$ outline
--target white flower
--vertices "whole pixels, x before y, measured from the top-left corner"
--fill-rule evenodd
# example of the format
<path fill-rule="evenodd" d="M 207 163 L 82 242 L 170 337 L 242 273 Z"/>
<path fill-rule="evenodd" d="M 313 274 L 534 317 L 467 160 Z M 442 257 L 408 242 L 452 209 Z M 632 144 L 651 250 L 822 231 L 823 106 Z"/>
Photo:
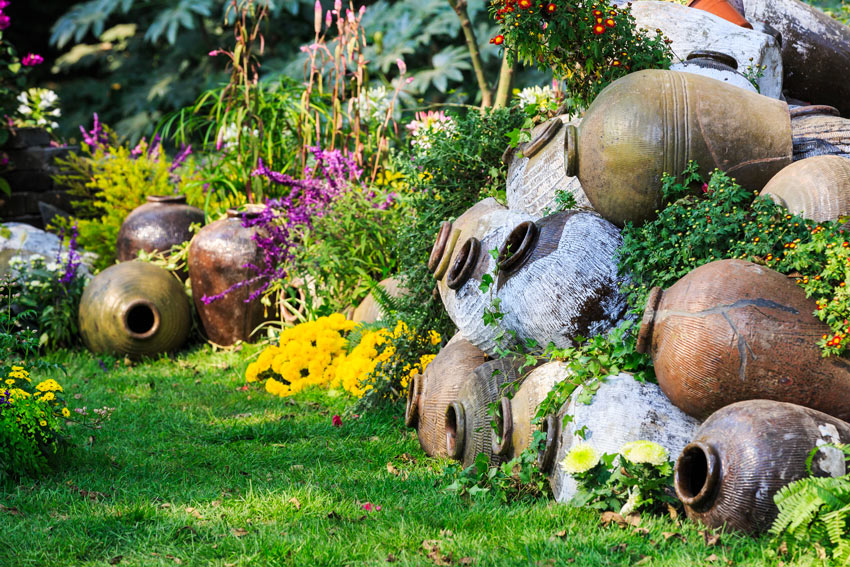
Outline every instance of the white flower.
<path fill-rule="evenodd" d="M 524 108 L 532 104 L 542 105 L 543 104 L 554 100 L 556 95 L 550 86 L 543 87 L 537 86 L 528 87 L 520 91 L 517 95 L 520 107 Z"/>
<path fill-rule="evenodd" d="M 18 106 L 18 113 L 25 115 L 28 115 L 32 113 L 32 109 L 28 106 L 24 104 Z"/>
<path fill-rule="evenodd" d="M 383 122 L 390 108 L 392 100 L 392 93 L 385 86 L 381 86 L 369 88 L 367 91 L 361 93 L 356 102 L 357 108 L 366 112 L 368 107 L 369 116 L 362 116 L 370 121 L 379 123 Z"/>

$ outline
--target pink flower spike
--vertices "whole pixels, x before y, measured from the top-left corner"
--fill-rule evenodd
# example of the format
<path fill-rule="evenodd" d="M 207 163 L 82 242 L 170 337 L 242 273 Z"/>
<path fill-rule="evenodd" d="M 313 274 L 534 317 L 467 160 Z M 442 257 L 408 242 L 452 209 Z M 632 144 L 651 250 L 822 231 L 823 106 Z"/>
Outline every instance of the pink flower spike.
<path fill-rule="evenodd" d="M 341 427 L 342 425 L 342 420 L 340 416 L 335 414 L 332 418 L 332 425 L 335 427 Z"/>
<path fill-rule="evenodd" d="M 359 18 L 362 18 L 365 13 L 366 9 L 366 5 L 362 5 L 359 10 L 358 14 Z"/>
<path fill-rule="evenodd" d="M 0 13 L 0 31 L 7 29 L 10 25 L 10 20 L 9 16 L 3 13 Z"/>
<path fill-rule="evenodd" d="M 349 9 L 346 10 L 346 15 L 348 22 L 352 23 L 356 22 L 355 21 L 354 13 Z"/>
<path fill-rule="evenodd" d="M 22 66 L 35 66 L 41 64 L 44 60 L 41 55 L 32 53 L 28 53 L 27 55 L 23 57 L 22 62 Z"/>
<path fill-rule="evenodd" d="M 332 24 L 332 18 L 333 14 L 332 11 L 328 10 L 325 16 L 325 21 L 326 27 L 330 28 Z"/>
<path fill-rule="evenodd" d="M 0 10 L 2 10 L 9 6 L 10 4 L 11 3 L 7 0 L 0 0 Z"/>
<path fill-rule="evenodd" d="M 407 69 L 406 64 L 403 59 L 399 58 L 398 58 L 396 62 L 400 72 L 402 75 L 406 73 Z"/>
<path fill-rule="evenodd" d="M 217 50 L 213 50 L 208 53 L 208 56 L 213 57 L 218 55 L 220 51 L 216 49 Z"/>
<path fill-rule="evenodd" d="M 334 10 L 338 13 L 339 13 L 342 7 L 342 3 L 341 0 L 335 0 L 334 6 Z"/>

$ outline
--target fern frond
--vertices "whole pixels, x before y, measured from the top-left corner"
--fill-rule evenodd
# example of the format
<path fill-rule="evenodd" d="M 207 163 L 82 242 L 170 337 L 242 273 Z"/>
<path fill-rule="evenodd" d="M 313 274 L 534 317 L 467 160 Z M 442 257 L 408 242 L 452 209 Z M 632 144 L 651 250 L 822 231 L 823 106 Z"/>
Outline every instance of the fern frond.
<path fill-rule="evenodd" d="M 386 328 L 384 324 L 380 322 L 375 322 L 373 323 L 361 323 L 352 329 L 347 336 L 347 354 L 350 354 L 353 349 L 360 344 L 364 336 L 370 333 Z"/>
<path fill-rule="evenodd" d="M 387 319 L 391 318 L 393 314 L 401 311 L 402 299 L 394 297 L 383 287 L 373 280 L 369 281 L 370 292 L 374 297 L 379 309 L 381 319 Z"/>

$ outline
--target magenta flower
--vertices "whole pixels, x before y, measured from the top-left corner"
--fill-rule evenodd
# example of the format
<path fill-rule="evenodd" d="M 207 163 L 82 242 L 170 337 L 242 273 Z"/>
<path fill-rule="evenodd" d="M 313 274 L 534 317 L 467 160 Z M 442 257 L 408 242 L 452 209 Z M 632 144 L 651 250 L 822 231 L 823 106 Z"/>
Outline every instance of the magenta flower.
<path fill-rule="evenodd" d="M 335 414 L 332 418 L 332 425 L 335 427 L 341 427 L 342 425 L 342 421 L 340 416 Z"/>
<path fill-rule="evenodd" d="M 376 511 L 380 511 L 382 506 L 378 505 L 374 505 L 370 502 L 366 502 L 366 503 L 362 505 L 362 508 L 368 512 Z"/>
<path fill-rule="evenodd" d="M 44 62 L 44 58 L 39 54 L 29 53 L 23 57 L 22 62 L 23 66 L 33 66 L 38 65 Z"/>
<path fill-rule="evenodd" d="M 4 13 L 0 13 L 0 31 L 7 29 L 10 25 L 10 20 L 9 16 Z"/>
<path fill-rule="evenodd" d="M 208 53 L 208 56 L 212 56 L 210 57 L 217 56 L 220 52 L 220 50 L 216 49 L 217 50 L 213 50 Z"/>
<path fill-rule="evenodd" d="M 0 10 L 2 10 L 9 6 L 10 4 L 11 3 L 7 0 L 0 0 Z"/>

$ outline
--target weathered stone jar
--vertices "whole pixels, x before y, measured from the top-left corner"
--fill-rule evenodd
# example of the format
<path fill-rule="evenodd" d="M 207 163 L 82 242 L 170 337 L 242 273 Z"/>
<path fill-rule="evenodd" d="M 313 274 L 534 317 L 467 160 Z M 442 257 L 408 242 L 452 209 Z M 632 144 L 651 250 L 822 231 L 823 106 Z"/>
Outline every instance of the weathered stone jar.
<path fill-rule="evenodd" d="M 840 357 L 823 358 L 817 343 L 831 329 L 812 315 L 816 308 L 815 302 L 807 298 L 804 291 L 784 275 L 759 265 L 741 260 L 720 260 L 696 268 L 665 291 L 655 287 L 651 290 L 639 333 L 637 350 L 651 353 L 659 385 L 674 404 L 690 415 L 702 419 L 728 404 L 749 399 L 767 399 L 795 403 L 816 409 L 842 419 L 850 418 L 850 363 Z"/>
<path fill-rule="evenodd" d="M 497 426 L 495 431 L 491 428 L 494 454 L 504 457 L 508 460 L 518 456 L 531 445 L 535 429 L 532 423 L 540 405 L 556 384 L 567 377 L 566 365 L 562 362 L 554 361 L 543 364 L 530 372 L 512 398 L 505 396 L 500 399 L 501 418 L 497 420 Z"/>
<path fill-rule="evenodd" d="M 790 108 L 793 151 L 793 161 L 800 160 L 822 155 L 836 155 L 850 159 L 850 119 L 840 117 L 838 110 L 831 106 L 813 105 Z"/>
<path fill-rule="evenodd" d="M 743 14 L 751 22 L 765 22 L 777 30 L 782 36 L 782 54 L 784 73 L 783 87 L 792 98 L 820 104 L 826 104 L 837 107 L 844 116 L 850 116 L 850 82 L 844 79 L 850 75 L 850 28 L 831 18 L 816 8 L 798 0 L 733 0 L 736 5 L 743 8 Z"/>
<path fill-rule="evenodd" d="M 584 430 L 586 441 L 600 453 L 617 454 L 624 443 L 646 439 L 659 444 L 667 449 L 671 460 L 690 442 L 699 423 L 673 406 L 656 384 L 638 382 L 628 372 L 605 378 L 589 405 L 577 401 L 582 391 L 581 385 L 572 395 L 569 403 L 564 406 L 557 416 L 548 416 L 543 425 L 543 430 L 547 433 L 546 444 L 537 457 L 542 471 L 548 475 L 553 494 L 558 502 L 568 502 L 576 493 L 578 486 L 574 479 L 560 468 L 560 464 L 573 444 L 583 441 L 577 432 Z M 566 426 L 563 422 L 565 414 L 573 417 Z"/>
<path fill-rule="evenodd" d="M 627 308 L 626 298 L 619 292 L 622 281 L 618 276 L 617 255 L 622 240 L 618 228 L 594 213 L 571 211 L 554 214 L 535 222 L 523 222 L 516 227 L 500 246 L 500 270 L 497 281 L 497 295 L 501 299 L 502 327 L 516 332 L 521 339 L 534 339 L 541 347 L 553 342 L 558 349 L 571 346 L 576 336 L 590 337 L 608 330 L 620 320 Z"/>
<path fill-rule="evenodd" d="M 734 57 L 722 52 L 707 50 L 695 50 L 688 55 L 686 61 L 673 64 L 670 68 L 672 70 L 700 75 L 715 79 L 723 82 L 755 93 L 758 92 L 753 84 L 743 75 L 737 71 L 738 64 Z"/>
<path fill-rule="evenodd" d="M 577 132 L 567 135 L 567 175 L 578 175 L 583 188 L 595 210 L 619 227 L 627 221 L 640 223 L 653 217 L 662 204 L 661 183 L 663 173 L 679 176 L 691 160 L 697 161 L 706 177 L 715 167 L 725 171 L 750 190 L 760 190 L 773 175 L 791 162 L 792 149 L 788 106 L 783 102 L 755 94 L 704 76 L 663 70 L 644 70 L 627 75 L 606 87 L 588 109 Z"/>
<path fill-rule="evenodd" d="M 507 204 L 510 209 L 525 212 L 537 219 L 558 209 L 557 191 L 565 191 L 574 197 L 578 209 L 593 209 L 585 194 L 577 177 L 566 176 L 565 163 L 566 125 L 578 127 L 581 119 L 567 120 L 569 116 L 560 116 L 538 126 L 532 131 L 532 140 L 520 148 L 521 152 L 514 151 L 509 153 L 508 173 L 506 187 Z"/>
<path fill-rule="evenodd" d="M 833 155 L 822 155 L 794 162 L 775 175 L 761 192 L 761 196 L 768 196 L 776 203 L 784 207 L 790 212 L 818 222 L 835 220 L 850 213 L 850 159 Z"/>
<path fill-rule="evenodd" d="M 711 50 L 724 53 L 732 57 L 742 66 L 749 64 L 762 70 L 762 76 L 756 79 L 760 94 L 777 99 L 782 95 L 782 80 L 783 68 L 780 42 L 775 36 L 739 26 L 709 12 L 690 8 L 673 2 L 649 0 L 637 0 L 632 3 L 632 11 L 637 27 L 651 30 L 660 29 L 665 36 L 671 40 L 670 47 L 677 59 L 683 60 L 694 50 Z"/>
<path fill-rule="evenodd" d="M 712 528 L 726 526 L 754 534 L 766 531 L 779 512 L 772 498 L 784 486 L 807 476 L 806 459 L 815 446 L 850 442 L 850 424 L 815 410 L 792 404 L 765 400 L 752 400 L 733 404 L 717 411 L 698 429 L 692 442 L 682 450 L 675 468 L 675 489 L 689 517 Z M 812 472 L 818 476 L 840 476 L 846 473 L 843 453 L 838 449 L 826 447 L 816 453 L 812 463 Z"/>
<path fill-rule="evenodd" d="M 416 427 L 420 445 L 425 453 L 431 456 L 446 456 L 445 421 L 446 410 L 451 402 L 456 401 L 459 389 L 472 378 L 474 370 L 487 360 L 487 355 L 475 347 L 460 335 L 456 334 L 440 351 L 427 367 L 424 373 L 415 377 L 409 386 L 405 416 L 407 427 Z"/>
<path fill-rule="evenodd" d="M 125 219 L 118 233 L 116 249 L 118 261 L 126 261 L 136 259 L 139 251 L 152 252 L 166 252 L 173 246 L 189 241 L 194 236 L 189 226 L 194 223 L 204 224 L 204 212 L 200 209 L 187 205 L 185 195 L 165 195 L 163 196 L 148 196 L 146 203 L 135 208 Z"/>
<path fill-rule="evenodd" d="M 462 461 L 464 467 L 471 466 L 479 453 L 487 454 L 492 464 L 498 464 L 506 460 L 504 456 L 494 455 L 491 433 L 491 418 L 488 412 L 489 404 L 498 401 L 503 394 L 504 387 L 521 379 L 518 370 L 524 359 L 501 358 L 485 362 L 474 370 L 472 375 L 459 390 L 455 399 L 448 405 L 445 415 L 445 434 L 446 452 L 450 458 Z"/>
<path fill-rule="evenodd" d="M 438 283 L 438 288 L 444 305 L 448 314 L 462 335 L 474 345 L 488 354 L 494 355 L 496 346 L 496 338 L 501 332 L 499 328 L 484 323 L 483 315 L 495 296 L 495 289 L 483 291 L 480 286 L 484 275 L 494 273 L 496 261 L 489 252 L 500 247 L 513 227 L 522 222 L 531 220 L 531 216 L 520 212 L 505 210 L 496 210 L 478 219 L 474 224 L 474 235 L 457 245 L 453 262 Z"/>
<path fill-rule="evenodd" d="M 92 352 L 117 354 L 135 357 L 158 354 L 176 349 L 184 343 L 191 328 L 191 311 L 188 298 L 180 282 L 165 270 L 152 264 L 139 261 L 130 261 L 109 267 L 93 278 L 86 288 L 81 299 L 79 311 L 80 330 L 83 341 Z"/>
<path fill-rule="evenodd" d="M 236 284 L 247 280 L 256 275 L 246 264 L 262 265 L 262 251 L 252 237 L 255 233 L 255 228 L 242 226 L 242 217 L 256 217 L 264 208 L 259 205 L 252 205 L 243 213 L 233 209 L 228 210 L 227 217 L 204 227 L 193 239 L 189 251 L 188 268 L 191 281 L 193 300 L 208 340 L 218 345 L 227 346 L 240 341 L 249 341 L 254 330 L 266 320 L 266 310 L 258 298 L 246 304 L 248 298 L 257 285 L 248 285 L 229 292 L 225 296 L 210 303 L 204 302 L 203 298 L 215 296 L 224 292 Z"/>

